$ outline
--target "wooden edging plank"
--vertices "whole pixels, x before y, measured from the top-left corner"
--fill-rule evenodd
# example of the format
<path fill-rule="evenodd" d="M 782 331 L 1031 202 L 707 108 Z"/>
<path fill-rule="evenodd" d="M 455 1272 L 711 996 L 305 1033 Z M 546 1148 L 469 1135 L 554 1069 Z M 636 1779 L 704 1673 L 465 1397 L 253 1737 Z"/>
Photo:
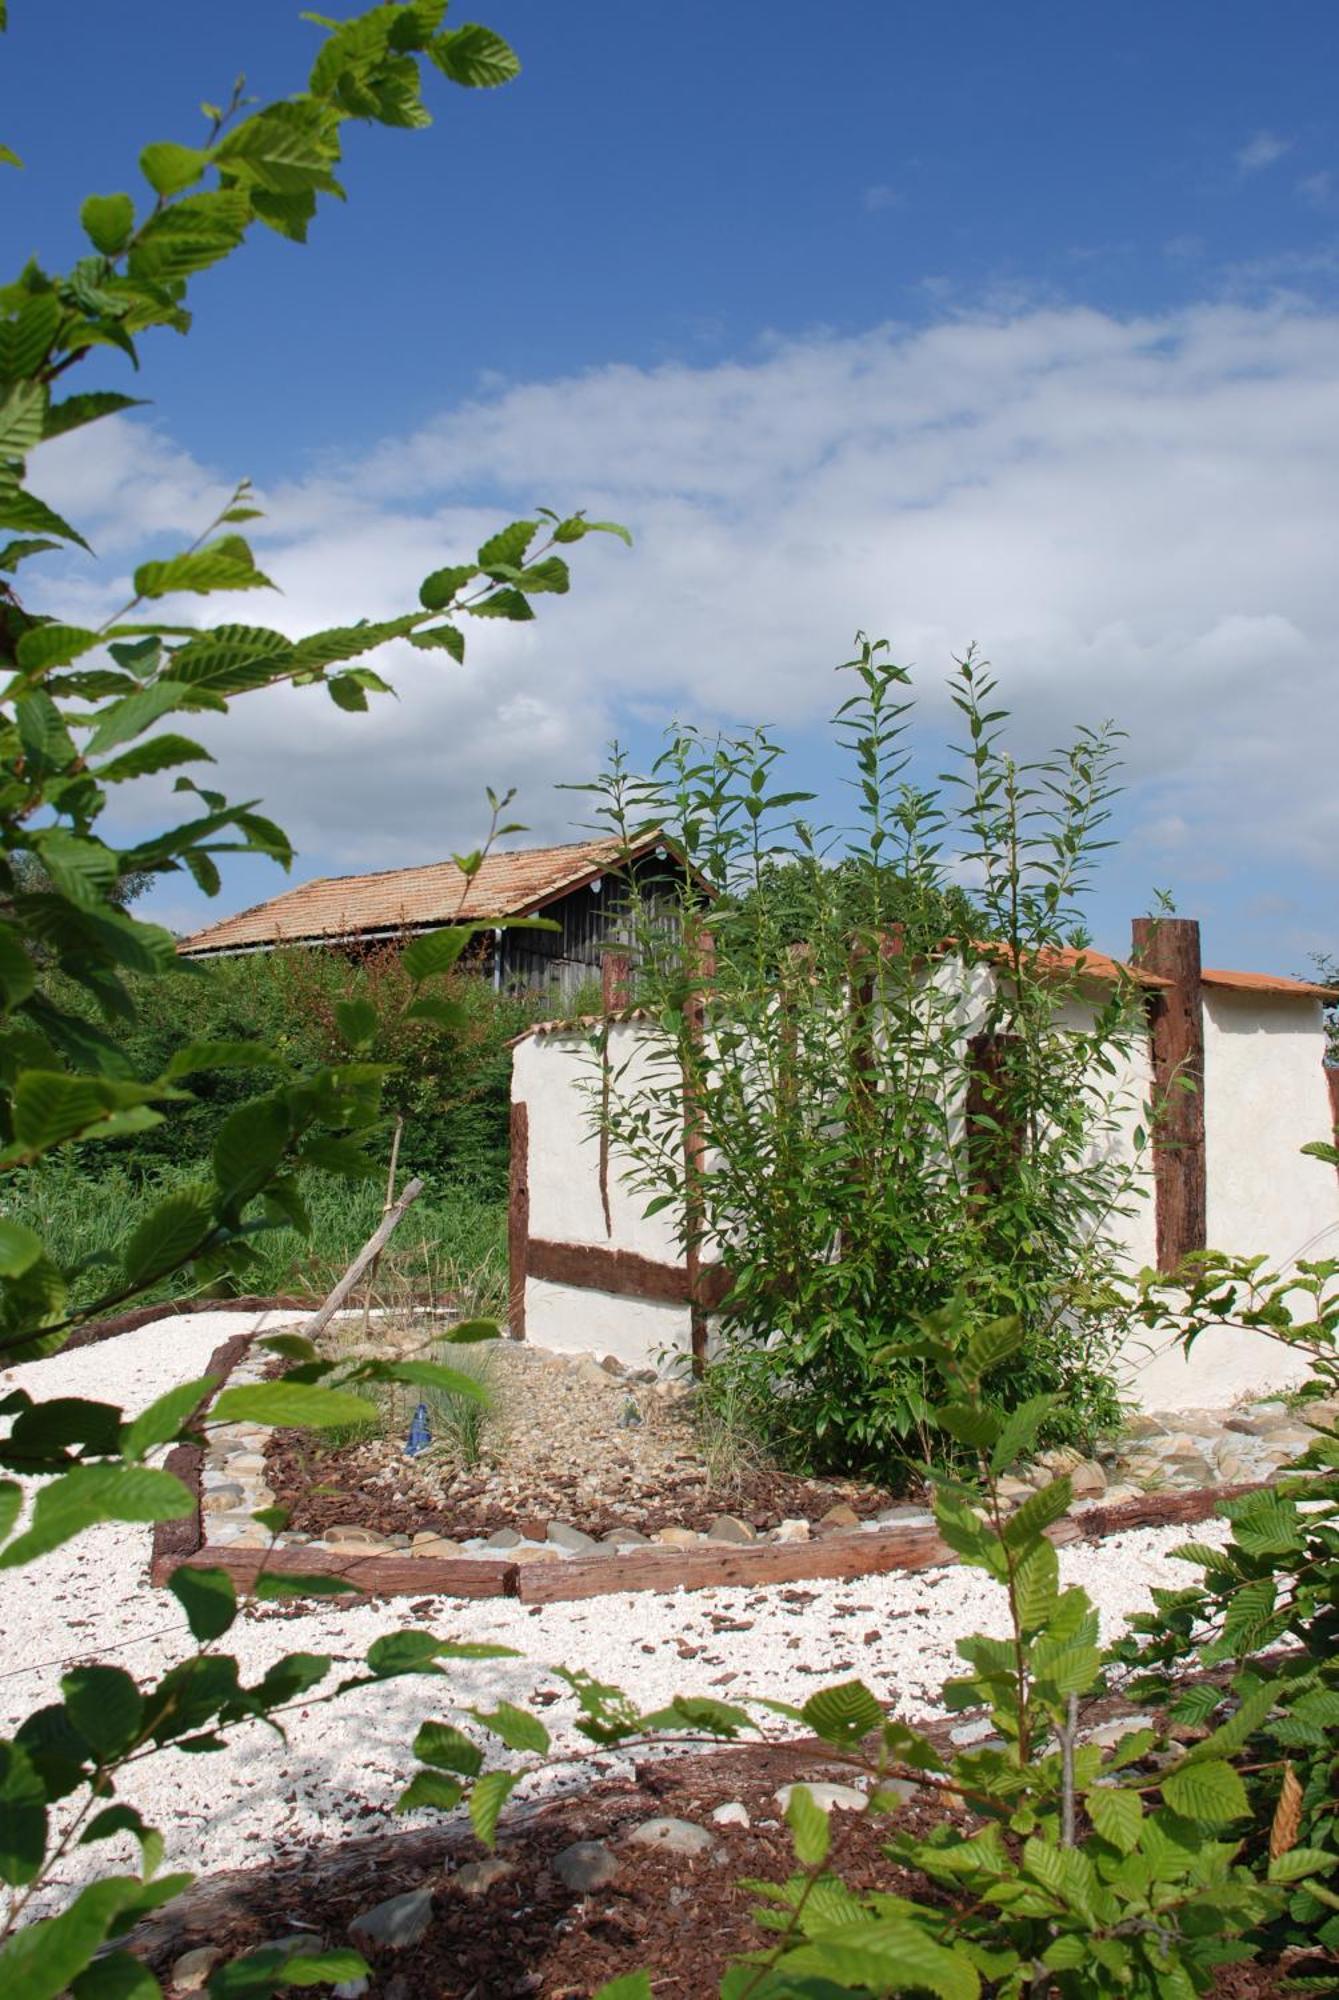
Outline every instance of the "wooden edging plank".
<path fill-rule="evenodd" d="M 337 1576 L 368 1595 L 441 1595 L 465 1599 L 514 1597 L 517 1565 L 499 1560 L 460 1558 L 406 1557 L 377 1551 L 356 1553 L 300 1547 L 266 1548 L 211 1547 L 205 1543 L 183 1560 L 188 1567 L 225 1569 L 241 1592 L 252 1591 L 260 1574 Z M 153 1582 L 166 1582 L 166 1575 L 181 1565 L 181 1557 L 166 1562 L 166 1574 L 160 1575 L 155 1561 Z"/>
<path fill-rule="evenodd" d="M 882 1530 L 841 1532 L 813 1542 L 676 1549 L 639 1549 L 627 1555 L 574 1557 L 558 1563 L 520 1567 L 515 1592 L 526 1605 L 559 1602 L 618 1592 L 686 1590 L 860 1576 L 949 1565 L 960 1560 L 931 1525 Z M 1255 1484 L 1145 1496 L 1065 1517 L 1047 1532 L 1057 1546 L 1098 1539 L 1134 1528 L 1192 1522 L 1209 1518 L 1220 1501 L 1258 1488 Z"/>

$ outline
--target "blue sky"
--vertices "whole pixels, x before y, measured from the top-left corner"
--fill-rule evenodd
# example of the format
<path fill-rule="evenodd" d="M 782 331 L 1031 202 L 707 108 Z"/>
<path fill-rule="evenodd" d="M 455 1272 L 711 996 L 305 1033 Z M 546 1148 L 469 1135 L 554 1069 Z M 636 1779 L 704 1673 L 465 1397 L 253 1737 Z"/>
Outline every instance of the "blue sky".
<path fill-rule="evenodd" d="M 582 776 L 614 730 L 644 754 L 664 719 L 779 722 L 815 783 L 831 776 L 815 737 L 856 626 L 887 634 L 926 687 L 926 767 L 944 721 L 936 687 L 949 650 L 975 639 L 998 665 L 1026 748 L 1111 713 L 1131 735 L 1121 853 L 1104 874 L 1094 927 L 1113 946 L 1157 883 L 1204 921 L 1209 960 L 1292 970 L 1337 936 L 1333 542 L 1339 501 L 1339 155 L 1332 98 L 1339 16 L 1327 4 L 927 9 L 863 0 L 829 9 L 500 0 L 477 11 L 519 48 L 523 77 L 495 94 L 429 89 L 438 121 L 427 134 L 357 132 L 348 149 L 349 206 L 326 210 L 305 250 L 267 239 L 196 283 L 197 330 L 148 344 L 144 381 L 155 407 L 77 453 L 56 446 L 37 490 L 85 509 L 103 564 L 75 580 L 90 599 L 113 589 L 140 549 L 194 530 L 236 475 L 257 480 L 269 512 L 258 542 L 285 598 L 247 617 L 315 624 L 411 602 L 418 576 L 514 505 L 590 506 L 630 521 L 639 546 L 578 550 L 575 593 L 524 634 L 489 632 L 467 672 L 394 661 L 402 700 L 369 723 L 282 697 L 239 715 L 217 744 L 230 788 L 260 791 L 301 841 L 300 876 L 437 858 L 477 830 L 481 784 L 517 784 L 536 832 L 561 838 L 573 809 L 553 784 Z M 289 0 L 130 0 L 122 7 L 14 0 L 3 64 L 3 135 L 29 162 L 7 185 L 10 252 L 67 261 L 84 192 L 136 186 L 135 155 L 148 138 L 196 136 L 196 107 L 244 69 L 261 97 L 297 84 L 315 37 Z M 283 885 L 247 865 L 227 880 L 228 907 Z M 169 921 L 204 914 L 170 887 L 156 901 Z"/>

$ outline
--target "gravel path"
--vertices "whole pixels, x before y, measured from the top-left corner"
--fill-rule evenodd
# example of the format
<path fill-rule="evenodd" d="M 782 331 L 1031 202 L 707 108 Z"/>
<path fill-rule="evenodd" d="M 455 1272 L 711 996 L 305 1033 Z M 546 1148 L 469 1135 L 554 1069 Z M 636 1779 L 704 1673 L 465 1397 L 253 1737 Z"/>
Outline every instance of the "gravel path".
<path fill-rule="evenodd" d="M 934 1711 L 941 1680 L 956 1667 L 955 1640 L 974 1630 L 1002 1632 L 1000 1593 L 975 1572 L 958 1568 L 774 1588 L 620 1595 L 566 1605 L 527 1607 L 504 1601 L 399 1600 L 295 1612 L 276 1605 L 246 1609 L 225 1642 L 252 1680 L 283 1653 L 305 1649 L 356 1663 L 377 1635 L 417 1623 L 449 1638 L 495 1641 L 518 1648 L 524 1659 L 453 1665 L 450 1680 L 414 1677 L 359 1691 L 290 1718 L 286 1743 L 264 1728 L 238 1729 L 222 1753 L 189 1757 L 168 1753 L 128 1773 L 123 1792 L 166 1835 L 167 1866 L 209 1870 L 254 1864 L 330 1839 L 401 1825 L 392 1805 L 413 1764 L 409 1747 L 420 1721 L 459 1705 L 542 1697 L 541 1711 L 560 1748 L 575 1747 L 574 1703 L 545 1665 L 563 1663 L 630 1690 L 649 1708 L 681 1691 L 802 1701 L 829 1680 L 856 1675 L 909 1716 Z M 32 1709 L 59 1696 L 59 1674 L 74 1661 L 97 1658 L 122 1664 L 142 1680 L 160 1673 L 191 1650 L 174 1598 L 147 1583 L 149 1529 L 107 1526 L 0 1580 L 0 1727 L 7 1733 Z M 106 1343 L 0 1373 L 0 1391 L 22 1385 L 35 1395 L 88 1395 L 136 1410 L 169 1387 L 199 1373 L 221 1339 L 258 1323 L 254 1315 L 223 1311 L 161 1321 Z M 1145 1530 L 1059 1552 L 1063 1579 L 1089 1590 L 1111 1635 L 1130 1611 L 1146 1604 L 1150 1585 L 1185 1582 L 1185 1568 L 1166 1559 L 1186 1530 Z M 60 1879 L 69 1887 L 121 1860 L 114 1842 L 74 1854 Z M 1224 1532 L 1212 1522 L 1194 1532 L 1206 1541 Z"/>

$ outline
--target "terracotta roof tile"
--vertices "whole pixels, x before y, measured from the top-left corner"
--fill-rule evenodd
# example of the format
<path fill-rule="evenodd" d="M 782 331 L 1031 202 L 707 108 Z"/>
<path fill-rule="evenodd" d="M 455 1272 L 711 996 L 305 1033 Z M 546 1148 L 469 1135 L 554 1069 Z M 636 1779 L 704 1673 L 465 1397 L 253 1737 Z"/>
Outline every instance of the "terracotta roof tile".
<path fill-rule="evenodd" d="M 186 957 L 379 932 L 411 931 L 463 921 L 486 921 L 529 914 L 612 868 L 625 854 L 620 839 L 613 837 L 542 848 L 490 853 L 471 880 L 451 861 L 361 875 L 317 879 L 203 929 L 179 942 L 178 949 Z M 635 857 L 650 851 L 662 838 L 652 833 L 631 850 Z"/>
<path fill-rule="evenodd" d="M 1200 977 L 1205 985 L 1284 997 L 1317 999 L 1339 1004 L 1339 989 L 1312 982 L 1268 974 L 1204 968 Z"/>

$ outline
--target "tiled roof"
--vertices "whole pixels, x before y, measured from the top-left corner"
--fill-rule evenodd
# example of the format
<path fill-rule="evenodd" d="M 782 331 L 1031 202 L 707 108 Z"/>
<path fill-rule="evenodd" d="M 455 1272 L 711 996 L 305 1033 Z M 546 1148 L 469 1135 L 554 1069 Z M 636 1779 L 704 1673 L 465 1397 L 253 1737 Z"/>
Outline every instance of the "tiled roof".
<path fill-rule="evenodd" d="M 1039 973 L 1058 976 L 1071 975 L 1107 984 L 1128 980 L 1141 987 L 1152 990 L 1172 987 L 1172 981 L 1138 965 L 1124 962 L 1091 948 L 1047 947 L 1030 957 L 1029 961 Z M 974 948 L 984 956 L 998 960 L 1007 957 L 1006 947 L 997 945 L 977 944 Z"/>
<path fill-rule="evenodd" d="M 1286 977 L 1257 973 L 1205 968 L 1200 976 L 1205 985 L 1284 997 L 1317 999 L 1339 1004 L 1339 988 Z"/>
<path fill-rule="evenodd" d="M 630 854 L 617 837 L 487 855 L 475 876 L 467 878 L 453 860 L 371 874 L 317 879 L 205 928 L 179 942 L 178 951 L 187 956 L 260 948 L 277 944 L 430 928 L 456 922 L 487 921 L 533 913 L 626 860 L 650 852 L 664 838 L 655 832 L 637 843 Z"/>

